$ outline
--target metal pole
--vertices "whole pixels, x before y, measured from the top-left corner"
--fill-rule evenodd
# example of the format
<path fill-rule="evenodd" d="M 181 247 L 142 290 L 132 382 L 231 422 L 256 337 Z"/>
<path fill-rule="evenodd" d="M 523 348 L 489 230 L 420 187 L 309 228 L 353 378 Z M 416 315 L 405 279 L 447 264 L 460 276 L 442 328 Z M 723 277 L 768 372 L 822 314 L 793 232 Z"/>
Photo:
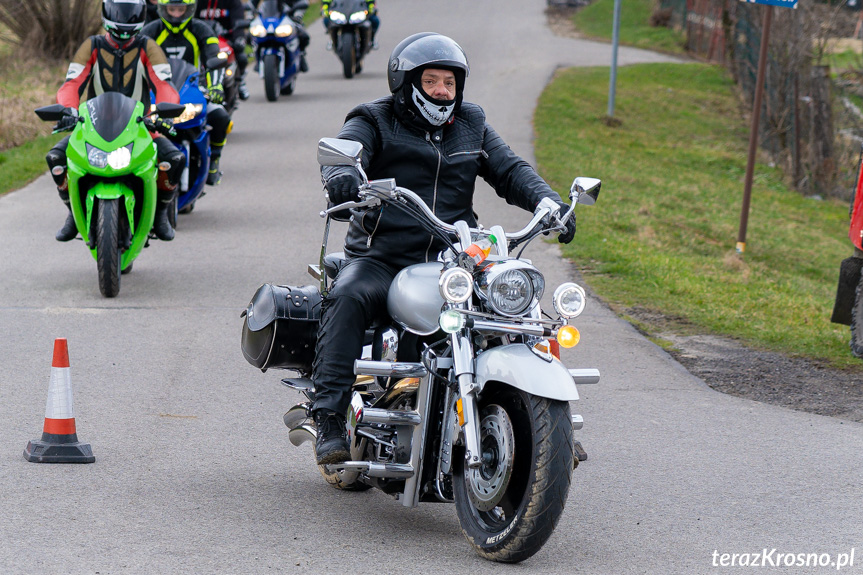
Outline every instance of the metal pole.
<path fill-rule="evenodd" d="M 737 253 L 743 253 L 745 249 L 746 233 L 751 194 L 754 166 L 758 140 L 758 133 L 765 74 L 770 28 L 772 20 L 773 6 L 768 4 L 765 9 L 763 29 L 760 49 L 751 125 L 748 158 L 745 176 L 744 191 L 739 231 L 736 247 Z"/>
<path fill-rule="evenodd" d="M 617 65 L 617 59 L 619 39 L 621 0 L 615 0 L 614 7 L 613 27 L 612 50 L 612 58 L 608 108 L 607 114 L 610 119 L 614 116 L 615 100 Z"/>

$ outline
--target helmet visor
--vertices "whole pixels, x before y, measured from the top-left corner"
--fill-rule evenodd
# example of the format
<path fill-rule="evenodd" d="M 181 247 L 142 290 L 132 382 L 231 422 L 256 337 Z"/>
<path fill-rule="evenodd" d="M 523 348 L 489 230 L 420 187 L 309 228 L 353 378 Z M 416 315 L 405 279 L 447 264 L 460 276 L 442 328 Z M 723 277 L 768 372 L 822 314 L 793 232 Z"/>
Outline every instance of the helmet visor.
<path fill-rule="evenodd" d="M 160 18 L 171 25 L 178 26 L 191 19 L 194 15 L 196 7 L 194 1 L 190 3 L 177 1 L 166 1 L 160 0 L 157 6 L 157 10 Z"/>
<path fill-rule="evenodd" d="M 146 13 L 146 7 L 143 1 L 139 0 L 106 0 L 103 4 L 103 18 L 108 22 L 116 26 L 139 25 L 143 25 Z"/>

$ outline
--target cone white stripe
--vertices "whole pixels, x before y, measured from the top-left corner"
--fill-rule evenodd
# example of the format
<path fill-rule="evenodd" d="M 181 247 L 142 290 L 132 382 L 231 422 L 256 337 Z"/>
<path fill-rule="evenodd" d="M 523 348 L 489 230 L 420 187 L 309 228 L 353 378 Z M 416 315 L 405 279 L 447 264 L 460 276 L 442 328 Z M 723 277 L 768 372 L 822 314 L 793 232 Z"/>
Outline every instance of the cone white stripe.
<path fill-rule="evenodd" d="M 46 406 L 45 419 L 74 419 L 74 406 L 71 388 L 71 381 L 70 368 L 60 368 L 52 367 L 49 390 Z"/>

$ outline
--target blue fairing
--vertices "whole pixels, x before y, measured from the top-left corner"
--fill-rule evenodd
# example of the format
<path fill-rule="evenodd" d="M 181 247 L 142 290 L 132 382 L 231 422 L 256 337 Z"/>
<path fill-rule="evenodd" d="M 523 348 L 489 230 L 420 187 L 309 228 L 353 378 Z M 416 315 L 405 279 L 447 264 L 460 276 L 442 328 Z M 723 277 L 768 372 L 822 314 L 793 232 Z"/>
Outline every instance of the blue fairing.
<path fill-rule="evenodd" d="M 274 54 L 280 59 L 280 87 L 284 88 L 289 85 L 294 78 L 299 72 L 300 53 L 299 48 L 299 39 L 295 23 L 286 15 L 270 15 L 262 8 L 260 23 L 268 33 L 264 37 L 252 37 L 255 51 L 258 73 L 263 76 L 263 72 L 260 66 L 265 56 L 269 54 Z M 281 26 L 291 25 L 294 29 L 289 36 L 277 36 L 274 31 Z"/>
<path fill-rule="evenodd" d="M 210 155 L 209 133 L 206 129 L 208 103 L 201 89 L 201 74 L 194 66 L 182 60 L 171 58 L 169 62 L 172 70 L 172 81 L 180 95 L 180 103 L 186 105 L 198 105 L 202 110 L 192 118 L 182 122 L 175 121 L 174 125 L 177 135 L 168 137 L 186 156 L 186 168 L 182 174 L 178 194 L 178 210 L 182 210 L 197 200 L 202 194 L 205 185 L 209 167 Z"/>

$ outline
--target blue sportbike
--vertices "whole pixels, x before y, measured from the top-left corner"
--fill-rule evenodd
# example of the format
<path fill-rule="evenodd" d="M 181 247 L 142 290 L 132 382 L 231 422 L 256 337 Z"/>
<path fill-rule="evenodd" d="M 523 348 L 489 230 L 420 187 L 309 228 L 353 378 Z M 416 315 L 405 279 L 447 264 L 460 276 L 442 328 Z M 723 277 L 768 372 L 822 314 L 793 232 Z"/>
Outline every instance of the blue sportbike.
<path fill-rule="evenodd" d="M 180 96 L 180 103 L 185 106 L 185 110 L 174 122 L 175 136 L 167 136 L 186 156 L 186 167 L 182 173 L 174 204 L 169 210 L 169 220 L 175 228 L 177 213 L 189 213 L 194 209 L 195 203 L 203 194 L 208 173 L 210 160 L 210 140 L 207 128 L 207 100 L 201 88 L 201 74 L 195 66 L 181 59 L 170 58 L 172 81 Z"/>
<path fill-rule="evenodd" d="M 257 14 L 250 24 L 249 31 L 255 53 L 257 71 L 264 80 L 267 101 L 276 101 L 281 94 L 288 95 L 293 93 L 300 70 L 301 49 L 297 23 L 289 12 L 282 9 L 282 3 L 278 0 L 264 0 L 260 5 Z M 301 14 L 309 5 L 305 2 L 298 2 L 293 7 L 294 14 Z"/>

